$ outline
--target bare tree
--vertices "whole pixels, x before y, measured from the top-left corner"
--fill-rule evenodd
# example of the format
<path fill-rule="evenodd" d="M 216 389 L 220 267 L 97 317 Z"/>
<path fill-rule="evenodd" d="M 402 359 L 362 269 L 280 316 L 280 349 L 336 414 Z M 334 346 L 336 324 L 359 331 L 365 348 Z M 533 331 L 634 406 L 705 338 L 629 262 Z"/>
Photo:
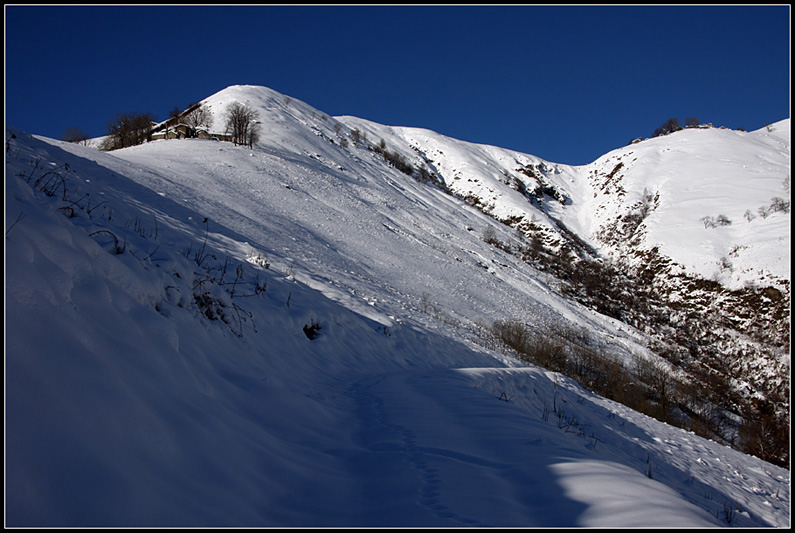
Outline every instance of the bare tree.
<path fill-rule="evenodd" d="M 89 135 L 84 132 L 80 129 L 76 127 L 71 127 L 66 130 L 62 136 L 62 140 L 72 143 L 86 145 L 89 138 Z"/>
<path fill-rule="evenodd" d="M 362 140 L 366 140 L 366 135 L 361 132 L 358 128 L 356 128 L 351 131 L 351 137 L 354 143 L 355 144 L 359 144 Z"/>
<path fill-rule="evenodd" d="M 654 131 L 653 137 L 656 137 L 669 134 L 678 131 L 682 129 L 681 124 L 677 118 L 673 117 L 668 119 L 665 123 Z"/>
<path fill-rule="evenodd" d="M 175 106 L 169 113 L 169 121 L 177 122 L 181 114 L 181 112 L 179 108 Z"/>
<path fill-rule="evenodd" d="M 128 113 L 126 114 L 120 114 L 110 121 L 107 127 L 107 132 L 108 138 L 104 144 L 103 149 L 110 150 L 132 146 L 151 140 L 151 134 L 154 121 L 153 116 L 147 113 Z"/>
<path fill-rule="evenodd" d="M 258 113 L 246 104 L 238 102 L 234 102 L 228 106 L 226 114 L 226 132 L 230 134 L 232 138 L 232 142 L 237 145 L 245 145 L 251 147 L 259 138 L 259 134 Z"/>
<path fill-rule="evenodd" d="M 210 127 L 212 120 L 212 113 L 209 108 L 203 105 L 199 105 L 197 106 L 191 105 L 188 112 L 182 117 L 182 121 L 187 125 L 194 129 L 201 127 Z"/>

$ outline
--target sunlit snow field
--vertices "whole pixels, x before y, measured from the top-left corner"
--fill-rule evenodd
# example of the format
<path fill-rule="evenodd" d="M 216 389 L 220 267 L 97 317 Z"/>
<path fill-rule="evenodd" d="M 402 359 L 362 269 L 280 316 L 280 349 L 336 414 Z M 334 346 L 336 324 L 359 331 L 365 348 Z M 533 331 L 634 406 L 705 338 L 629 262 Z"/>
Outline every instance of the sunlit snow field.
<path fill-rule="evenodd" d="M 237 87 L 215 96 L 212 105 L 245 98 L 262 110 L 262 140 L 253 149 L 199 139 L 160 141 L 109 153 L 6 129 L 6 526 L 531 527 L 697 527 L 790 525 L 790 472 L 660 422 L 583 390 L 572 380 L 483 347 L 472 334 L 477 323 L 523 314 L 539 323 L 565 320 L 593 331 L 607 349 L 627 359 L 646 352 L 641 334 L 558 297 L 544 276 L 482 241 L 481 230 L 490 224 L 507 240 L 513 233 L 454 197 L 390 170 L 369 151 L 331 142 L 334 121 L 306 105 L 261 88 Z M 789 234 L 777 247 L 787 263 L 759 260 L 789 280 Z M 573 197 L 585 169 L 560 166 Z M 768 165 L 788 164 L 789 134 L 771 141 L 787 156 Z M 749 191 L 748 209 L 770 198 L 771 190 Z M 447 144 L 461 151 L 453 160 L 466 160 L 467 144 Z M 656 228 L 651 236 L 666 241 L 666 228 Z M 740 233 L 740 211 L 729 213 Z M 58 176 L 51 189 L 43 187 L 47 176 Z M 701 203 L 697 213 L 720 214 Z M 670 197 L 682 211 L 688 199 Z M 207 298 L 197 306 L 197 289 Z"/>

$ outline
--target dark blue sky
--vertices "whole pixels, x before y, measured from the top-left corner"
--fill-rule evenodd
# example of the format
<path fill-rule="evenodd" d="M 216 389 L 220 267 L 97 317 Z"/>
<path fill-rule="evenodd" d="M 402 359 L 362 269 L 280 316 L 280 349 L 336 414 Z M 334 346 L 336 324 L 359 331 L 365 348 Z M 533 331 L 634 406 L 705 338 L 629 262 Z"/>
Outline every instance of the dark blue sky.
<path fill-rule="evenodd" d="M 68 127 L 78 127 L 95 137 L 104 134 L 109 119 L 122 112 L 148 112 L 163 120 L 174 107 L 184 107 L 233 84 L 263 85 L 305 102 L 330 115 L 352 115 L 390 125 L 424 127 L 458 139 L 505 147 L 565 164 L 585 164 L 637 137 L 647 137 L 667 119 L 693 117 L 716 125 L 753 130 L 790 116 L 790 6 L 703 7 L 487 6 L 351 6 L 267 6 L 119 7 L 5 6 L 5 96 L 6 124 L 58 139 Z"/>

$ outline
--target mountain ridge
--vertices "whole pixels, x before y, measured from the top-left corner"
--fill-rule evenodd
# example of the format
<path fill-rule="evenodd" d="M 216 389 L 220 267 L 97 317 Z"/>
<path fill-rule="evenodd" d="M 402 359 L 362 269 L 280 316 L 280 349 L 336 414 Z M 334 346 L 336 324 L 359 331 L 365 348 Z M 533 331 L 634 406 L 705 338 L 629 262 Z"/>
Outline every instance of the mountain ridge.
<path fill-rule="evenodd" d="M 592 304 L 623 304 L 619 294 L 589 293 L 585 273 L 569 266 L 609 264 L 595 253 L 602 244 L 579 231 L 592 223 L 566 211 L 593 190 L 571 180 L 588 173 L 493 147 L 477 148 L 424 131 L 439 144 L 420 143 L 419 130 L 384 127 L 358 119 L 329 117 L 306 104 L 267 89 L 239 85 L 204 100 L 219 117 L 232 100 L 254 105 L 263 126 L 253 148 L 199 139 L 161 140 L 108 152 L 7 130 L 7 245 L 8 505 L 10 524 L 408 526 L 635 525 L 786 525 L 789 521 L 789 472 L 645 416 L 608 399 L 628 390 L 597 396 L 580 387 L 601 384 L 603 362 L 617 384 L 623 371 L 683 377 L 689 368 L 653 345 L 654 333 L 626 321 L 647 316 L 630 307 L 600 310 Z M 555 366 L 539 366 L 526 358 L 527 338 L 565 354 L 564 364 L 581 372 L 569 379 Z M 619 187 L 617 161 L 608 158 L 594 181 Z M 781 377 L 767 358 L 746 357 L 756 376 Z M 664 412 L 668 382 L 662 381 L 647 401 Z M 711 406 L 706 403 L 677 404 L 668 414 Z M 769 224 L 787 215 L 778 211 L 753 222 Z M 501 203 L 514 199 L 526 223 Z M 734 346 L 756 345 L 735 334 Z M 42 325 L 52 335 L 39 335 L 30 324 Z M 562 243 L 574 250 L 562 261 Z M 691 327 L 689 341 L 702 342 Z"/>

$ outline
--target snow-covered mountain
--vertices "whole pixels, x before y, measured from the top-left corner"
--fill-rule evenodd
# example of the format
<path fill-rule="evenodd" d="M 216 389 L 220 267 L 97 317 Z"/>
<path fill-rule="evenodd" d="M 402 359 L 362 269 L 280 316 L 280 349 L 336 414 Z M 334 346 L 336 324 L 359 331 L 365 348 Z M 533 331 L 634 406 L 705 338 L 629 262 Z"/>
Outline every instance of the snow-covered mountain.
<path fill-rule="evenodd" d="M 263 87 L 233 86 L 200 102 L 211 112 L 210 135 L 223 133 L 229 103 L 244 103 L 257 112 L 259 136 L 252 148 L 205 139 L 159 140 L 107 153 L 6 128 L 6 525 L 118 526 L 789 526 L 789 471 L 644 415 L 604 396 L 626 401 L 631 379 L 652 368 L 690 384 L 720 356 L 738 363 L 726 370 L 729 391 L 747 399 L 789 389 L 789 324 L 789 119 L 756 132 L 690 129 L 623 147 L 586 166 L 574 167 L 495 147 L 462 142 L 425 130 L 384 126 L 353 117 L 330 117 L 310 105 Z M 718 405 L 709 397 L 672 406 L 652 379 L 644 383 L 644 402 L 671 420 L 708 409 L 733 417 L 735 405 Z M 564 358 L 562 367 L 529 365 L 523 344 L 510 343 L 500 325 L 519 325 L 529 344 Z M 685 359 L 676 336 L 703 343 L 718 334 L 717 352 L 693 348 Z M 731 316 L 714 328 L 706 328 L 706 309 Z M 600 268 L 602 291 L 586 281 L 595 264 Z M 604 374 L 627 386 L 605 394 Z M 735 422 L 692 430 L 719 433 Z M 623 293 L 644 293 L 644 308 Z M 601 393 L 587 392 L 573 378 Z"/>

